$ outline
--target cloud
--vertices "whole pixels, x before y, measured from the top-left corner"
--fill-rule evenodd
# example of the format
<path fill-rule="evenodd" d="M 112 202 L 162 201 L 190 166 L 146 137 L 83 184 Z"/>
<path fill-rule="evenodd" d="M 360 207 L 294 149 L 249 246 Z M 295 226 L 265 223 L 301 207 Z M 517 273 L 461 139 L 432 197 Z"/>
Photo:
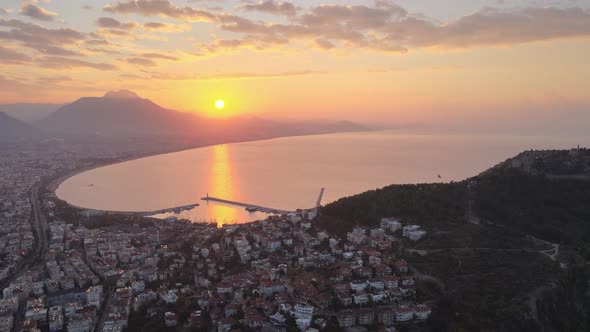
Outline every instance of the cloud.
<path fill-rule="evenodd" d="M 326 50 L 334 48 L 335 46 L 332 42 L 326 39 L 320 38 L 319 38 L 315 40 L 315 44 L 319 47 Z"/>
<path fill-rule="evenodd" d="M 505 10 L 485 8 L 475 13 L 461 17 L 453 21 L 440 23 L 423 17 L 408 14 L 406 10 L 390 3 L 381 1 L 374 7 L 365 6 L 321 5 L 310 8 L 305 14 L 291 18 L 287 24 L 279 24 L 253 21 L 243 17 L 229 14 L 220 14 L 217 18 L 218 27 L 223 30 L 244 35 L 240 38 L 231 39 L 231 47 L 269 46 L 271 41 L 283 41 L 284 45 L 296 40 L 312 40 L 317 47 L 324 49 L 331 49 L 337 46 L 369 49 L 378 51 L 404 53 L 411 49 L 432 47 L 445 48 L 463 48 L 500 45 L 511 45 L 557 39 L 580 37 L 590 37 L 590 11 L 578 8 L 540 8 L 532 7 L 507 9 Z M 214 51 L 225 46 L 215 42 L 204 48 Z"/>
<path fill-rule="evenodd" d="M 69 58 L 65 57 L 51 56 L 40 58 L 39 63 L 42 67 L 52 69 L 65 69 L 78 68 L 78 67 L 109 71 L 118 69 L 118 67 L 112 64 L 104 63 L 95 63 L 82 60 Z"/>
<path fill-rule="evenodd" d="M 103 10 L 107 12 L 122 14 L 137 14 L 145 16 L 160 16 L 191 21 L 204 21 L 206 22 L 215 20 L 215 15 L 206 10 L 187 6 L 178 6 L 167 0 L 131 0 L 127 1 L 121 2 L 104 6 Z"/>
<path fill-rule="evenodd" d="M 173 74 L 165 72 L 156 72 L 142 71 L 146 74 L 150 75 L 150 79 L 165 80 L 227 80 L 250 79 L 261 79 L 276 78 L 297 76 L 316 75 L 320 75 L 327 74 L 327 72 L 310 70 L 301 70 L 299 71 L 290 71 L 271 73 L 252 73 L 248 72 L 238 73 L 228 73 L 218 74 L 202 75 L 185 73 L 183 74 Z"/>
<path fill-rule="evenodd" d="M 437 27 L 438 36 L 438 42 L 441 46 L 454 47 L 467 47 L 477 45 L 498 45 L 515 44 L 556 39 L 590 36 L 590 12 L 579 8 L 530 8 L 508 11 L 486 8 L 476 13 L 463 17 L 449 25 Z M 399 28 L 393 32 L 400 33 Z M 435 39 L 432 43 L 437 43 Z"/>
<path fill-rule="evenodd" d="M 273 0 L 265 0 L 255 3 L 250 3 L 244 4 L 239 6 L 239 8 L 247 11 L 256 11 L 269 13 L 278 15 L 293 16 L 297 15 L 297 8 L 292 4 L 288 2 L 280 2 Z"/>
<path fill-rule="evenodd" d="M 30 3 L 26 3 L 20 10 L 19 13 L 25 16 L 35 19 L 45 21 L 53 21 L 58 14 L 44 9 L 40 7 L 34 5 Z"/>
<path fill-rule="evenodd" d="M 171 24 L 156 22 L 147 22 L 143 24 L 143 28 L 146 30 L 150 31 L 163 32 L 181 32 L 186 31 L 191 29 L 191 26 L 187 24 Z"/>
<path fill-rule="evenodd" d="M 36 24 L 26 23 L 19 20 L 6 20 L 0 19 L 0 27 L 6 27 L 11 28 L 7 31 L 0 30 L 0 40 L 11 40 L 20 42 L 26 47 L 36 50 L 41 53 L 57 55 L 78 55 L 78 52 L 66 49 L 65 46 L 73 46 L 85 39 L 85 35 L 76 30 L 68 28 L 52 29 L 48 29 Z"/>
<path fill-rule="evenodd" d="M 179 59 L 178 57 L 174 56 L 167 55 L 156 53 L 145 53 L 141 54 L 141 57 L 151 59 L 160 59 L 172 61 L 178 61 Z"/>
<path fill-rule="evenodd" d="M 10 92 L 15 90 L 16 89 L 20 89 L 25 87 L 27 86 L 20 81 L 8 78 L 0 74 L 0 92 Z"/>
<path fill-rule="evenodd" d="M 141 57 L 133 57 L 124 59 L 127 63 L 138 65 L 140 66 L 151 67 L 157 66 L 157 64 L 152 60 Z"/>
<path fill-rule="evenodd" d="M 252 79 L 273 78 L 286 77 L 297 76 L 316 75 L 320 75 L 327 74 L 327 72 L 319 71 L 305 70 L 300 71 L 292 71 L 273 73 L 236 73 L 218 74 L 206 76 L 199 78 L 203 80 L 220 79 Z"/>
<path fill-rule="evenodd" d="M 114 50 L 103 48 L 95 48 L 89 47 L 85 50 L 91 53 L 108 54 L 114 55 L 116 54 L 120 54 L 121 52 Z"/>
<path fill-rule="evenodd" d="M 7 64 L 22 64 L 29 63 L 32 59 L 27 55 L 13 50 L 2 46 L 0 46 L 0 63 Z"/>
<path fill-rule="evenodd" d="M 117 29 L 126 30 L 131 30 L 137 27 L 138 24 L 135 22 L 131 22 L 123 23 L 113 18 L 109 17 L 100 17 L 96 22 L 97 26 L 98 26 L 102 28 Z"/>
<path fill-rule="evenodd" d="M 84 43 L 88 45 L 101 46 L 107 46 L 112 45 L 110 42 L 105 39 L 92 39 L 84 41 L 86 42 Z"/>

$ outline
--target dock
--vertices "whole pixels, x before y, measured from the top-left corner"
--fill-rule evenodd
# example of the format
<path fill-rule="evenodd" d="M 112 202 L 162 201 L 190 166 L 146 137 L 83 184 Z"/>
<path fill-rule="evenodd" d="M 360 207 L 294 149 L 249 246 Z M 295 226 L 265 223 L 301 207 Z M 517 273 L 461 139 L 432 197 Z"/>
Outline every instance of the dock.
<path fill-rule="evenodd" d="M 277 214 L 287 214 L 293 211 L 284 210 L 266 207 L 261 206 L 252 204 L 245 203 L 222 199 L 209 196 L 201 198 L 202 200 L 215 202 L 238 206 L 257 211 L 266 213 Z"/>
<path fill-rule="evenodd" d="M 137 216 L 141 216 L 143 217 L 172 212 L 177 213 L 184 211 L 192 209 L 200 205 L 197 203 L 181 206 L 163 209 L 152 211 L 119 211 L 105 210 L 87 209 L 79 208 L 83 210 L 82 214 L 83 213 L 89 216 L 92 215 L 118 215 Z"/>

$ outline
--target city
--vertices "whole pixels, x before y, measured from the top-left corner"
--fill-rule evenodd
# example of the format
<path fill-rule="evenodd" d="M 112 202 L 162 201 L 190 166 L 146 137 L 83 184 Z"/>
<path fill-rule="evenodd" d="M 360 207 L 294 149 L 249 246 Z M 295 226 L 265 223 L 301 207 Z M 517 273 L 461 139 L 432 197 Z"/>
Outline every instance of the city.
<path fill-rule="evenodd" d="M 379 227 L 368 230 L 357 226 L 344 240 L 314 226 L 315 210 L 302 210 L 284 215 L 269 216 L 266 220 L 242 225 L 226 225 L 220 228 L 213 224 L 192 223 L 172 218 L 161 220 L 148 217 L 117 215 L 107 217 L 120 222 L 98 225 L 80 210 L 75 211 L 53 195 L 50 184 L 67 170 L 71 171 L 88 166 L 84 159 L 67 153 L 34 151 L 34 157 L 23 152 L 3 154 L 2 174 L 1 221 L 3 232 L 0 241 L 3 257 L 0 329 L 20 331 L 124 331 L 132 321 L 161 327 L 229 331 L 237 327 L 281 331 L 288 327 L 311 331 L 337 323 L 340 327 L 374 326 L 386 331 L 395 331 L 395 325 L 420 324 L 429 317 L 431 310 L 427 304 L 428 299 L 416 298 L 415 281 L 402 254 L 404 241 L 416 241 L 426 233 L 417 226 L 403 226 L 397 218 L 383 219 Z M 102 158 L 117 159 L 128 155 L 108 154 Z"/>

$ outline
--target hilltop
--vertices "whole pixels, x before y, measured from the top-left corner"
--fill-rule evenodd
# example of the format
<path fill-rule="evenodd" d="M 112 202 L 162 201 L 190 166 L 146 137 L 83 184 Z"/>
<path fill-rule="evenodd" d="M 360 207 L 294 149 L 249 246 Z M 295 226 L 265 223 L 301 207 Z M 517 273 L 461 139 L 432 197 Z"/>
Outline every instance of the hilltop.
<path fill-rule="evenodd" d="M 403 251 L 412 258 L 414 272 L 424 277 L 418 291 L 427 297 L 437 296 L 436 310 L 430 325 L 432 331 L 460 330 L 479 331 L 489 330 L 514 331 L 583 331 L 590 327 L 588 288 L 588 276 L 587 263 L 590 257 L 590 149 L 573 149 L 569 150 L 525 151 L 465 181 L 437 184 L 393 185 L 341 199 L 322 208 L 316 226 L 344 236 L 355 226 L 378 227 L 381 218 L 394 216 L 401 218 L 403 224 L 417 224 L 427 231 L 427 237 L 417 242 L 403 240 Z"/>

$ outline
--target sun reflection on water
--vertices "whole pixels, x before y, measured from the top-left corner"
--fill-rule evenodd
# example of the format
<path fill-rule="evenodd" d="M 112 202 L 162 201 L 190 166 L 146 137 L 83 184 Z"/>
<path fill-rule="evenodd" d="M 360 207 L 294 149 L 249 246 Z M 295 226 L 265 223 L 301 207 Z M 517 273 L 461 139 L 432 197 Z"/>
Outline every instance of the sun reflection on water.
<path fill-rule="evenodd" d="M 239 200 L 239 196 L 236 185 L 232 165 L 231 154 L 226 144 L 213 146 L 211 150 L 212 155 L 210 161 L 207 189 L 210 188 L 207 195 L 227 200 Z M 235 207 L 213 202 L 208 202 L 211 215 L 215 217 L 219 227 L 225 224 L 234 223 L 239 219 L 239 214 Z"/>

